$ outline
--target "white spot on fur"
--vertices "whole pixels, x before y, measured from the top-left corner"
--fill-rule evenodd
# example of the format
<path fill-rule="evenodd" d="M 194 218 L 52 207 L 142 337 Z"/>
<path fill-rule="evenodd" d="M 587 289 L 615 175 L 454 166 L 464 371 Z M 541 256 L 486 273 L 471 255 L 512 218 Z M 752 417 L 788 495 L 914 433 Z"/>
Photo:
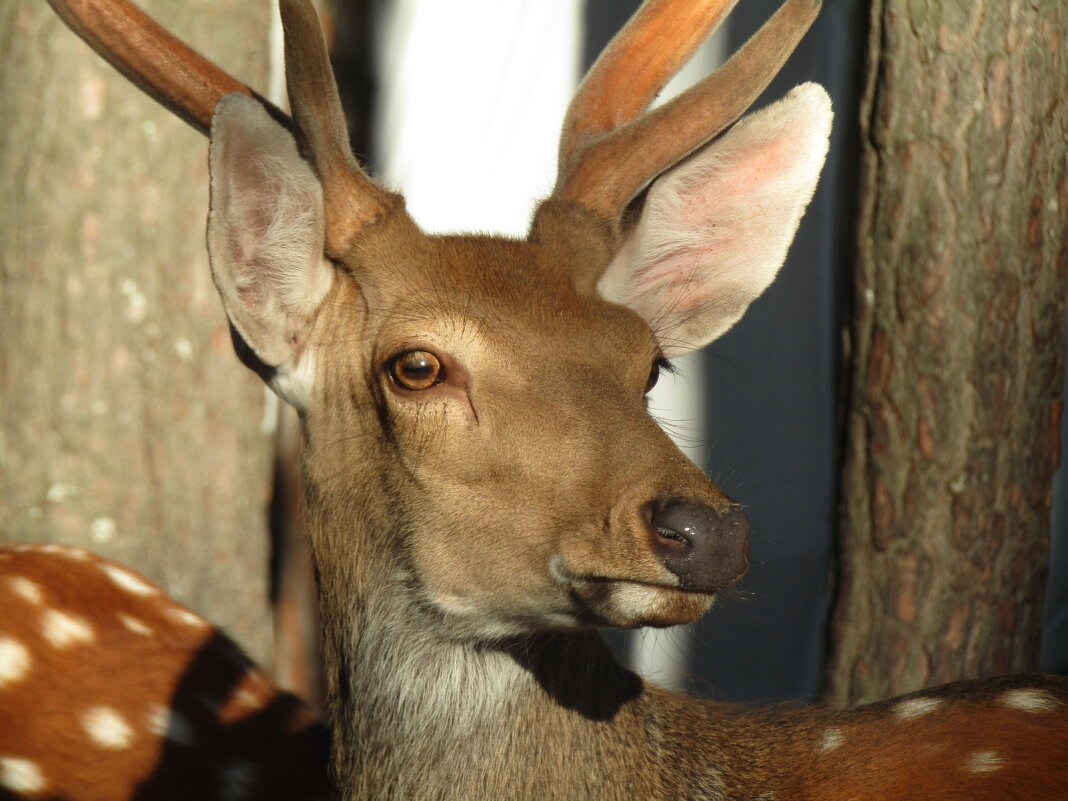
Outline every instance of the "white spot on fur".
<path fill-rule="evenodd" d="M 178 607 L 172 607 L 165 610 L 164 614 L 174 621 L 196 628 L 205 627 L 211 625 L 202 618 L 191 611 Z"/>
<path fill-rule="evenodd" d="M 251 669 L 247 671 L 246 680 L 249 689 L 265 694 L 269 693 L 270 682 L 263 673 L 255 669 Z"/>
<path fill-rule="evenodd" d="M 112 564 L 102 564 L 101 569 L 106 573 L 113 583 L 122 589 L 137 595 L 148 595 L 157 594 L 158 590 L 132 573 Z"/>
<path fill-rule="evenodd" d="M 151 733 L 161 737 L 165 736 L 167 732 L 169 719 L 169 710 L 161 705 L 153 705 L 149 710 L 147 714 L 146 721 L 147 730 Z"/>
<path fill-rule="evenodd" d="M 905 700 L 898 703 L 894 709 L 894 714 L 900 719 L 905 720 L 918 718 L 928 714 L 940 708 L 943 704 L 942 700 L 935 698 L 928 698 L 920 697 Z"/>
<path fill-rule="evenodd" d="M 121 750 L 129 747 L 133 739 L 134 732 L 121 715 L 115 710 L 109 707 L 100 706 L 89 709 L 82 717 L 83 728 L 96 745 L 102 748 L 110 750 Z"/>
<path fill-rule="evenodd" d="M 1004 759 L 995 751 L 980 751 L 973 754 L 967 761 L 967 770 L 972 773 L 985 773 L 994 772 L 1000 769 L 1004 766 Z"/>
<path fill-rule="evenodd" d="M 1034 713 L 1054 711 L 1063 704 L 1046 691 L 1037 689 L 1014 689 L 1003 694 L 1000 700 L 1002 705 L 1022 711 Z"/>
<path fill-rule="evenodd" d="M 40 586 L 35 582 L 24 577 L 14 577 L 9 580 L 9 585 L 13 592 L 31 604 L 38 605 L 42 603 L 43 595 Z"/>
<path fill-rule="evenodd" d="M 28 760 L 15 758 L 0 758 L 0 786 L 15 793 L 32 794 L 38 793 L 45 789 L 46 784 L 40 768 L 34 763 Z"/>
<path fill-rule="evenodd" d="M 82 643 L 87 644 L 93 642 L 95 638 L 95 633 L 88 621 L 80 617 L 53 609 L 45 611 L 42 617 L 42 633 L 51 645 L 58 649 L 64 649 Z"/>
<path fill-rule="evenodd" d="M 232 697 L 232 702 L 237 705 L 244 708 L 253 709 L 262 707 L 266 699 L 261 694 L 255 693 L 247 689 L 243 689 L 235 692 Z"/>
<path fill-rule="evenodd" d="M 196 737 L 192 725 L 187 718 L 174 710 L 157 705 L 152 708 L 148 715 L 148 730 L 159 737 L 163 737 L 174 743 L 185 746 L 193 746 L 196 742 Z"/>
<path fill-rule="evenodd" d="M 119 613 L 118 617 L 123 626 L 133 633 L 146 636 L 150 636 L 154 634 L 154 630 L 137 618 L 125 614 Z"/>
<path fill-rule="evenodd" d="M 822 752 L 826 753 L 835 750 L 843 744 L 845 738 L 841 730 L 837 728 L 829 728 L 824 733 L 821 739 L 819 747 Z"/>
<path fill-rule="evenodd" d="M 226 801 L 243 801 L 252 797 L 254 792 L 258 775 L 258 769 L 255 763 L 249 762 L 234 762 L 224 766 L 220 775 L 221 782 L 220 797 Z"/>
<path fill-rule="evenodd" d="M 0 637 L 0 690 L 24 678 L 28 672 L 31 664 L 31 659 L 28 649 L 20 642 L 9 637 Z"/>

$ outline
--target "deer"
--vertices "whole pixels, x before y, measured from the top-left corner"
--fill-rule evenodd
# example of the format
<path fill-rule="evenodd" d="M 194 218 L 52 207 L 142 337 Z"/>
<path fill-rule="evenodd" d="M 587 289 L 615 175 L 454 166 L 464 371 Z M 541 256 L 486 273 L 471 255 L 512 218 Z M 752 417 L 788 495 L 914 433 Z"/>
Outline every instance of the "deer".
<path fill-rule="evenodd" d="M 228 636 L 139 573 L 80 548 L 50 544 L 0 544 L 0 764 L 0 798 L 94 801 L 258 798 L 282 801 L 327 801 L 332 791 L 328 775 L 329 734 L 302 699 L 280 689 L 264 670 L 254 664 Z"/>
<path fill-rule="evenodd" d="M 556 186 L 534 211 L 527 238 L 424 234 L 405 210 L 403 197 L 374 183 L 352 153 L 321 27 L 308 0 L 281 0 L 291 118 L 191 50 L 123 0 L 49 0 L 65 22 L 132 81 L 209 137 L 210 203 L 207 238 L 212 270 L 239 358 L 300 415 L 306 512 L 319 588 L 331 734 L 330 774 L 343 799 L 690 799 L 758 801 L 1068 798 L 1068 681 L 1035 675 L 958 682 L 855 709 L 723 704 L 660 689 L 620 665 L 597 634 L 604 627 L 672 626 L 697 620 L 747 569 L 749 525 L 743 509 L 686 459 L 646 412 L 645 396 L 669 358 L 711 342 L 735 324 L 777 274 L 822 170 L 832 118 L 829 97 L 815 84 L 803 84 L 761 111 L 748 111 L 818 14 L 819 0 L 788 0 L 724 66 L 666 105 L 646 111 L 659 90 L 733 6 L 732 0 L 647 0 L 584 77 L 562 125 Z"/>

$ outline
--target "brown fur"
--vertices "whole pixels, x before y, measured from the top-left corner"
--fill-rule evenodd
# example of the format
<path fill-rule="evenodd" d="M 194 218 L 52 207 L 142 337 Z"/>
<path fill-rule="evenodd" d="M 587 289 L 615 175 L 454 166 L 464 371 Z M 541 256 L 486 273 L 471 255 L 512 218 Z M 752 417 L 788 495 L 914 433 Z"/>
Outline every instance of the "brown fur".
<path fill-rule="evenodd" d="M 299 699 L 280 690 L 263 671 L 252 664 L 226 635 L 170 598 L 148 580 L 105 559 L 78 549 L 59 546 L 0 545 L 0 642 L 15 643 L 29 656 L 21 675 L 0 681 L 0 797 L 73 801 L 158 801 L 237 798 L 234 787 L 246 787 L 249 798 L 295 801 L 328 798 L 326 733 Z M 18 783 L 4 783 L 3 759 L 30 762 L 44 784 L 38 790 L 16 791 Z M 94 741 L 86 729 L 86 717 L 95 709 L 120 720 L 113 748 Z M 49 615 L 58 612 L 77 622 L 79 635 L 53 641 L 48 638 Z M 135 592 L 110 579 L 107 569 L 132 579 Z M 167 729 L 166 714 L 174 715 Z"/>

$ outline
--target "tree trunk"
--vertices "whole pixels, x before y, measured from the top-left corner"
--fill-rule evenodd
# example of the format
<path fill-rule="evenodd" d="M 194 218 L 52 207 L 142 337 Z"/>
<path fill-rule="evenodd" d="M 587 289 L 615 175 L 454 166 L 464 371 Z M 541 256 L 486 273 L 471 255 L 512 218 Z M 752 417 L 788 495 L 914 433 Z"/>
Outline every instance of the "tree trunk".
<path fill-rule="evenodd" d="M 1048 555 L 1051 478 L 1058 461 L 1068 263 L 1068 4 L 1057 2 L 934 0 L 872 0 L 868 83 L 862 109 L 861 205 L 843 491 L 839 587 L 833 619 L 827 695 L 839 705 L 868 701 L 953 679 L 1035 668 Z"/>
<path fill-rule="evenodd" d="M 211 280 L 204 243 L 207 200 L 206 145 L 204 138 L 140 93 L 79 41 L 41 0 L 16 0 L 0 5 L 0 253 L 0 532 L 2 539 L 79 544 L 144 571 L 191 607 L 227 628 L 259 659 L 269 654 L 266 512 L 269 493 L 271 441 L 263 386 L 234 358 L 228 328 Z M 139 3 L 160 22 L 255 86 L 266 86 L 269 6 L 228 0 Z"/>

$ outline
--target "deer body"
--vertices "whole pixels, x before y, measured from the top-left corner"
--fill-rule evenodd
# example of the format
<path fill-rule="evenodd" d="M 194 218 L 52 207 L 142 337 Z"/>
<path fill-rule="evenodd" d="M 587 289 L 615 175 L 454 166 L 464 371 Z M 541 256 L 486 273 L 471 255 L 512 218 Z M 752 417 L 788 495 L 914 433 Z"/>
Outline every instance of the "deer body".
<path fill-rule="evenodd" d="M 704 799 L 749 801 L 1068 798 L 1068 687 L 1054 678 L 960 685 L 846 713 L 806 709 L 755 710 L 703 702 L 653 689 L 615 663 L 593 630 L 692 622 L 746 569 L 748 524 L 739 507 L 687 460 L 647 415 L 644 398 L 665 358 L 702 345 L 727 330 L 775 276 L 816 183 L 826 151 L 832 111 L 822 89 L 805 84 L 774 105 L 739 120 L 807 28 L 819 6 L 814 0 L 790 0 L 724 68 L 665 106 L 644 115 L 655 94 L 733 4 L 726 0 L 649 0 L 585 78 L 564 122 L 557 187 L 536 211 L 527 240 L 425 235 L 405 212 L 402 199 L 372 183 L 353 158 L 318 22 L 306 0 L 281 0 L 293 129 L 244 89 L 183 51 L 117 0 L 51 0 L 66 20 L 138 82 L 211 136 L 208 241 L 213 273 L 241 358 L 301 414 L 308 525 L 320 582 L 324 651 L 334 734 L 333 773 L 344 799 Z M 182 61 L 182 71 L 155 69 L 156 52 Z"/>
<path fill-rule="evenodd" d="M 143 577 L 111 561 L 79 549 L 52 545 L 0 545 L 0 799 L 63 799 L 67 801 L 96 801 L 258 798 L 285 801 L 326 799 L 330 790 L 326 770 L 329 741 L 321 725 L 298 698 L 279 689 L 228 637 Z"/>

